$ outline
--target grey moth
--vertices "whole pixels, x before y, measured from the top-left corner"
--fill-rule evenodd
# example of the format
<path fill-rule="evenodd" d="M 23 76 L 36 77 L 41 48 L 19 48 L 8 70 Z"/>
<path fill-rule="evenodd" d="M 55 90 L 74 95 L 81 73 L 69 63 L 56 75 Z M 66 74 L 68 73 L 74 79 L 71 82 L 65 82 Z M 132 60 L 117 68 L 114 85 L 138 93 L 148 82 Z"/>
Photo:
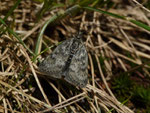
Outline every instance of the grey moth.
<path fill-rule="evenodd" d="M 79 32 L 74 37 L 64 41 L 54 49 L 54 51 L 49 55 L 41 62 L 39 66 L 39 70 L 49 77 L 51 77 L 60 79 L 62 78 L 71 84 L 75 86 L 79 86 L 81 88 L 85 87 L 87 85 L 88 79 L 88 55 L 85 47 L 81 38 L 82 38 L 82 34 L 83 33 Z"/>

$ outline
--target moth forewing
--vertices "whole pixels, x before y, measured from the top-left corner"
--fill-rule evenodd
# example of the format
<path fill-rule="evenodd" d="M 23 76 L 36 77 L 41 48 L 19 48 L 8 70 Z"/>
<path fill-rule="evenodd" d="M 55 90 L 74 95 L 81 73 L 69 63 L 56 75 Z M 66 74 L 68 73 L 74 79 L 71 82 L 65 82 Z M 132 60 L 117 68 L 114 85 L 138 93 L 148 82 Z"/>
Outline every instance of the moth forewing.
<path fill-rule="evenodd" d="M 39 70 L 44 73 L 48 76 L 56 78 L 60 78 L 64 77 L 65 80 L 71 84 L 77 86 L 81 87 L 81 88 L 86 86 L 88 79 L 87 66 L 88 68 L 88 57 L 86 49 L 82 41 L 81 36 L 83 34 L 79 33 L 76 36 L 70 39 L 64 41 L 59 45 L 58 45 L 52 53 L 43 61 L 42 62 L 39 66 Z"/>

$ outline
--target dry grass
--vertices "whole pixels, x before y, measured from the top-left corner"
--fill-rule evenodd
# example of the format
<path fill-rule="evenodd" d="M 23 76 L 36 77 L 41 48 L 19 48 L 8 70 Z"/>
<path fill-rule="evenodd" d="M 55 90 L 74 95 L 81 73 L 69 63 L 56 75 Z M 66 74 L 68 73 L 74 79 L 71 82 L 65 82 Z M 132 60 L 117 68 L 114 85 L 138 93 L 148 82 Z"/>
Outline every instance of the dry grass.
<path fill-rule="evenodd" d="M 110 88 L 109 80 L 116 75 L 125 72 L 138 72 L 137 68 L 142 68 L 144 73 L 137 73 L 138 76 L 150 76 L 149 70 L 150 48 L 149 32 L 141 28 L 136 26 L 125 20 L 118 19 L 95 12 L 90 12 L 84 11 L 74 17 L 73 15 L 67 16 L 59 22 L 55 23 L 55 25 L 47 27 L 46 31 L 41 40 L 38 53 L 40 53 L 42 47 L 48 47 L 56 44 L 64 39 L 59 38 L 63 36 L 68 37 L 72 34 L 78 31 L 79 28 L 86 31 L 83 39 L 88 50 L 89 62 L 89 82 L 86 88 L 81 89 L 70 86 L 62 81 L 58 82 L 55 80 L 48 80 L 47 82 L 43 78 L 39 77 L 37 61 L 32 63 L 33 57 L 25 47 L 21 44 L 18 41 L 14 36 L 6 31 L 4 34 L 0 35 L 0 84 L 0 112 L 44 112 L 48 111 L 59 112 L 91 112 L 93 113 L 117 111 L 119 113 L 133 113 L 134 110 L 120 103 L 114 95 Z M 21 36 L 23 41 L 30 50 L 34 51 L 38 35 L 42 27 L 48 19 L 49 20 L 55 13 L 60 11 L 60 7 L 44 15 L 40 22 L 36 23 L 36 14 L 42 5 L 26 0 L 28 1 L 22 1 L 18 8 L 14 12 L 13 16 L 9 17 L 8 19 L 10 23 L 9 27 Z M 147 9 L 145 10 L 138 5 L 128 6 L 127 5 L 119 9 L 111 9 L 108 11 L 123 15 L 130 16 L 147 24 L 150 25 L 149 17 Z M 3 12 L 7 11 L 13 5 L 13 1 L 9 0 L 0 3 L 1 9 L 1 18 L 4 17 Z M 50 50 L 38 56 L 38 60 L 49 54 L 52 50 Z M 138 67 L 132 68 L 128 62 L 138 65 Z M 100 62 L 100 57 L 103 57 L 103 63 Z"/>

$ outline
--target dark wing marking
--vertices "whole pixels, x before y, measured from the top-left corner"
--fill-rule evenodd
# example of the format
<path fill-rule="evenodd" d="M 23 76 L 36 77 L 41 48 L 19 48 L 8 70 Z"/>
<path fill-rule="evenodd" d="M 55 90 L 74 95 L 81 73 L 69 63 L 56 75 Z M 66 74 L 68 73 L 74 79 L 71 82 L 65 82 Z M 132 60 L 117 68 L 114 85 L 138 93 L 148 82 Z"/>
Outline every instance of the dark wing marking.
<path fill-rule="evenodd" d="M 66 71 L 65 73 L 64 71 L 65 77 L 64 79 L 71 84 L 77 86 L 81 87 L 81 88 L 86 86 L 88 81 L 88 55 L 86 49 L 84 45 L 80 44 L 78 51 L 75 53 L 71 61 L 70 65 Z"/>
<path fill-rule="evenodd" d="M 61 78 L 62 76 L 62 70 L 65 65 L 66 62 L 69 56 L 70 52 L 70 47 L 73 41 L 73 38 L 66 40 L 61 43 L 61 44 L 57 46 L 53 52 L 44 60 L 40 63 L 39 68 L 39 70 L 48 76 L 56 78 Z"/>

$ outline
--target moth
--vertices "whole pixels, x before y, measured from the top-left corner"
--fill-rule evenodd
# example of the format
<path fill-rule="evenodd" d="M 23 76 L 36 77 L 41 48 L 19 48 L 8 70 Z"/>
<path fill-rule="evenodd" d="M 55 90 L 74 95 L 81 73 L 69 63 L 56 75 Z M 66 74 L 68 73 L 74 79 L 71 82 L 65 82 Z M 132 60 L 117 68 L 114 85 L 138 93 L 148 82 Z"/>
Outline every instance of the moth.
<path fill-rule="evenodd" d="M 40 63 L 39 68 L 40 72 L 42 72 L 49 77 L 57 78 L 59 79 L 63 78 L 68 82 L 73 85 L 82 88 L 86 86 L 88 81 L 88 55 L 85 47 L 81 38 L 82 38 L 82 34 L 83 33 L 79 32 L 74 37 L 64 41 L 54 49 L 54 51 L 49 55 Z"/>

